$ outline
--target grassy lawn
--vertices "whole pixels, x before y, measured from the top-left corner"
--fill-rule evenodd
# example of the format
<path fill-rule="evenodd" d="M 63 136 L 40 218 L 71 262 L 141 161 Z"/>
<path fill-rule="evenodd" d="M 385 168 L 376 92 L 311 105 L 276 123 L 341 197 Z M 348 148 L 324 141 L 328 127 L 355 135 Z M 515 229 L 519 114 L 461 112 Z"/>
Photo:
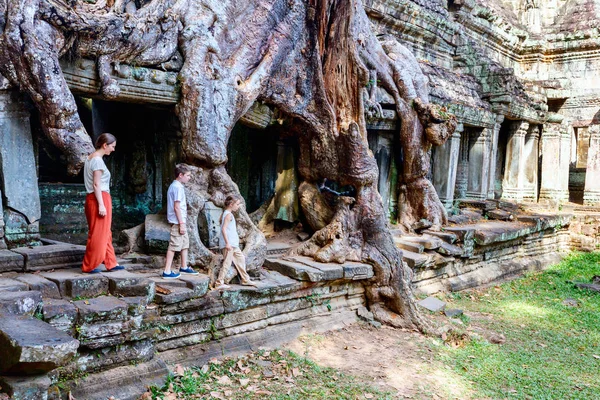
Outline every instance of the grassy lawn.
<path fill-rule="evenodd" d="M 457 376 L 470 383 L 475 398 L 509 399 L 600 399 L 600 293 L 575 288 L 571 282 L 589 282 L 594 275 L 600 275 L 600 253 L 587 254 L 574 254 L 546 271 L 481 291 L 471 291 L 447 295 L 448 307 L 464 309 L 473 319 L 463 318 L 468 332 L 474 333 L 475 339 L 454 347 L 441 345 L 441 341 L 434 342 L 438 359 L 448 366 Z M 493 332 L 504 335 L 507 340 L 502 344 L 492 344 L 483 339 L 487 333 Z M 479 336 L 476 327 L 483 328 Z"/>
<path fill-rule="evenodd" d="M 200 368 L 175 368 L 175 374 L 169 377 L 164 387 L 160 388 L 155 387 L 141 397 L 141 399 L 162 399 L 166 400 L 183 399 L 291 399 L 394 399 L 391 393 L 386 393 L 359 381 L 356 378 L 333 369 L 320 367 L 313 362 L 288 351 L 276 350 L 277 351 L 252 353 L 246 356 L 234 359 L 214 360 Z"/>

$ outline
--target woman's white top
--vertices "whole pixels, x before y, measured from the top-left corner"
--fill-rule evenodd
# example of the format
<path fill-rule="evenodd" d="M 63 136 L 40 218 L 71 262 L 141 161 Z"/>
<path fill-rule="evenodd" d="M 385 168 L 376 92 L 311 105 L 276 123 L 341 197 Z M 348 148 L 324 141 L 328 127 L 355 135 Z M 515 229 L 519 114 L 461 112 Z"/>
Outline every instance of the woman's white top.
<path fill-rule="evenodd" d="M 231 219 L 226 228 L 226 233 L 229 244 L 233 247 L 239 247 L 239 238 L 236 227 L 236 223 L 235 219 L 233 215 L 229 210 L 224 210 L 221 221 L 221 228 L 219 231 L 219 248 L 226 248 L 225 238 L 224 240 L 222 229 L 226 219 L 226 215 L 231 215 Z"/>
<path fill-rule="evenodd" d="M 94 181 L 93 179 L 94 171 L 100 170 L 103 172 L 101 176 L 100 185 L 101 191 L 111 193 L 109 188 L 111 175 L 103 160 L 101 156 L 97 156 L 90 159 L 86 158 L 84 165 L 84 181 L 86 190 L 88 194 L 94 192 Z"/>

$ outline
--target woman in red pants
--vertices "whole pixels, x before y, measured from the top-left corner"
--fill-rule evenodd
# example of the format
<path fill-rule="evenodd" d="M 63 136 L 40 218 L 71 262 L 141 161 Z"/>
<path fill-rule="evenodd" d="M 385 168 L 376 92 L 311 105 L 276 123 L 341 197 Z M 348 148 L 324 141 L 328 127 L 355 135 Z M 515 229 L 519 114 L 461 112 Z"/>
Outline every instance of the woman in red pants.
<path fill-rule="evenodd" d="M 97 139 L 95 145 L 96 151 L 87 157 L 84 166 L 84 180 L 87 193 L 85 204 L 85 213 L 89 228 L 89 232 L 86 247 L 86 251 L 83 262 L 82 269 L 83 273 L 97 273 L 101 272 L 97 267 L 104 262 L 107 271 L 124 270 L 123 266 L 118 266 L 112 242 L 111 224 L 112 220 L 112 204 L 109 187 L 111 175 L 104 162 L 102 157 L 112 154 L 116 147 L 116 139 L 111 133 L 103 133 Z"/>

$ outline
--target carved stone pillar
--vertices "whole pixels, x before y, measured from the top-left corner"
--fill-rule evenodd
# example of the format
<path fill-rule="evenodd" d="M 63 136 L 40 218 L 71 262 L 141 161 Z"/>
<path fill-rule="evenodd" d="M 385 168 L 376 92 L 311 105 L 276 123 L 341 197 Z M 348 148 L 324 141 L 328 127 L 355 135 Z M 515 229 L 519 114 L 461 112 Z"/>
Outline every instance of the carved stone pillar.
<path fill-rule="evenodd" d="M 458 161 L 456 178 L 455 189 L 455 193 L 454 197 L 457 199 L 465 199 L 467 196 L 467 189 L 469 170 L 469 136 L 468 132 L 463 130 L 460 134 L 460 139 Z"/>
<path fill-rule="evenodd" d="M 490 143 L 491 152 L 490 153 L 490 159 L 488 187 L 488 192 L 487 197 L 492 199 L 496 196 L 494 195 L 495 183 L 495 175 L 497 159 L 498 148 L 499 134 L 504 117 L 503 115 L 497 115 L 496 122 L 492 130 L 492 133 Z"/>
<path fill-rule="evenodd" d="M 570 169 L 572 138 L 571 139 L 573 128 L 570 122 L 564 122 L 565 126 L 563 131 L 561 131 L 560 140 L 560 161 L 559 159 L 560 169 L 559 173 L 560 191 L 558 194 L 558 200 L 566 202 L 569 200 L 569 179 Z"/>
<path fill-rule="evenodd" d="M 529 127 L 529 123 L 524 121 L 519 121 L 514 124 L 513 131 L 509 138 L 506 152 L 505 173 L 503 181 L 503 191 L 502 198 L 519 201 L 523 201 L 523 190 L 525 162 L 524 154 L 525 148 L 525 137 Z"/>
<path fill-rule="evenodd" d="M 541 183 L 539 198 L 539 202 L 552 202 L 556 203 L 568 200 L 568 171 L 569 167 L 568 162 L 570 154 L 570 140 L 567 141 L 567 148 L 562 148 L 562 142 L 561 138 L 567 133 L 567 126 L 563 123 L 548 123 L 543 126 L 543 131 L 541 136 L 542 144 L 542 154 Z M 567 182 L 564 182 L 562 168 L 566 168 L 567 174 Z M 562 166 L 565 164 L 563 159 L 566 159 L 566 166 Z"/>
<path fill-rule="evenodd" d="M 29 114 L 24 105 L 22 97 L 16 92 L 10 91 L 0 91 L 0 181 L 2 194 L 3 208 L 4 224 L 4 237 L 9 247 L 31 244 L 39 241 L 39 221 L 41 213 L 36 161 L 30 127 Z"/>
<path fill-rule="evenodd" d="M 481 130 L 470 130 L 469 157 L 469 164 L 467 191 L 467 198 L 474 199 L 487 199 L 490 171 L 490 165 L 491 141 L 492 131 L 488 128 Z"/>
<path fill-rule="evenodd" d="M 464 128 L 462 124 L 459 124 L 450 139 L 443 145 L 435 148 L 433 170 L 433 183 L 435 188 L 442 203 L 446 209 L 450 209 L 453 205 L 455 188 L 456 183 L 460 152 L 461 134 Z"/>
<path fill-rule="evenodd" d="M 539 155 L 539 138 L 540 134 L 538 125 L 537 124 L 530 127 L 530 129 L 525 139 L 524 156 L 524 170 L 522 171 L 524 176 L 523 187 L 523 197 L 525 201 L 533 202 L 537 202 L 538 190 L 538 177 Z"/>
<path fill-rule="evenodd" d="M 600 205 L 600 125 L 591 125 L 588 130 L 590 135 L 590 143 L 588 153 L 586 174 L 584 194 L 584 205 Z"/>

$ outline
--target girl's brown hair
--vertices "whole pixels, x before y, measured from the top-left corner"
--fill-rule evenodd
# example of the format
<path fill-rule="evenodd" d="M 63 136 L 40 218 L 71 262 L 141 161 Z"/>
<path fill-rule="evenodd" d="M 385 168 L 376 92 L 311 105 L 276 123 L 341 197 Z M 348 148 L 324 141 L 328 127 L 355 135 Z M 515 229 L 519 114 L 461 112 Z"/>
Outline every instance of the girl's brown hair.
<path fill-rule="evenodd" d="M 238 200 L 240 199 L 238 197 L 233 195 L 229 195 L 225 200 L 224 203 L 225 208 L 227 208 Z"/>
<path fill-rule="evenodd" d="M 105 144 L 109 145 L 115 142 L 116 142 L 116 137 L 113 135 L 109 133 L 102 133 L 96 140 L 95 144 L 95 148 L 96 150 L 101 149 L 104 145 Z"/>

